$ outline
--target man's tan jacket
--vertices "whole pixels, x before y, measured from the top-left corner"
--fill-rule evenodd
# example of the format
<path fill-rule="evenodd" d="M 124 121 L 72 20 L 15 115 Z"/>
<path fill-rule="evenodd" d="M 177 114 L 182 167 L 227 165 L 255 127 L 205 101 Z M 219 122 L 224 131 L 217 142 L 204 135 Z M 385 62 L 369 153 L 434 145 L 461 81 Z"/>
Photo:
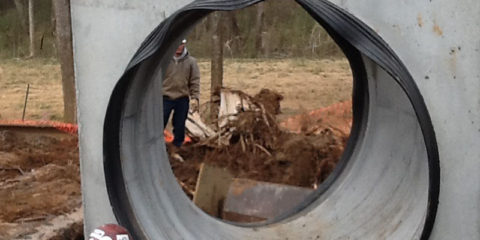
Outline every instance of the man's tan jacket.
<path fill-rule="evenodd" d="M 200 72 L 195 58 L 188 54 L 179 60 L 172 59 L 167 69 L 165 77 L 163 83 L 163 95 L 173 100 L 183 97 L 189 97 L 192 99 L 199 99 L 200 76 Z"/>

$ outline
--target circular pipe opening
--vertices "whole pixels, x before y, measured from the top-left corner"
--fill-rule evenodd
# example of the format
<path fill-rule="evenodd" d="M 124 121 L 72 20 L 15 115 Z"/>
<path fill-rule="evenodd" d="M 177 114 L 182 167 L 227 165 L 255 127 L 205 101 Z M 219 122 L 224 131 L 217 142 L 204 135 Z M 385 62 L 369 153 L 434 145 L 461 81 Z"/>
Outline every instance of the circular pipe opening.
<path fill-rule="evenodd" d="M 257 1 L 235 1 L 206 6 L 199 2 L 195 2 L 171 16 L 157 28 L 142 46 L 114 90 L 107 113 L 104 136 L 105 160 L 105 172 L 110 199 L 118 221 L 129 229 L 137 239 L 167 239 L 174 238 L 197 239 L 212 239 L 297 238 L 308 237 L 330 239 L 345 237 L 358 238 L 427 238 L 431 230 L 436 212 L 439 179 L 438 156 L 433 128 L 422 98 L 413 80 L 404 66 L 381 38 L 365 25 L 339 8 L 327 2 L 299 0 L 300 4 L 326 29 L 344 51 L 351 64 L 355 82 L 354 109 L 354 124 L 351 138 L 343 158 L 332 176 L 300 207 L 280 218 L 256 227 L 236 226 L 211 218 L 194 206 L 177 185 L 170 168 L 164 147 L 160 112 L 156 103 L 161 102 L 160 84 L 152 79 L 162 73 L 175 47 L 172 43 L 177 42 L 185 33 L 185 27 L 214 10 L 230 10 L 248 6 Z M 157 59 L 162 59 L 159 67 Z"/>
<path fill-rule="evenodd" d="M 200 110 L 198 115 L 188 114 L 187 130 L 204 123 L 223 135 L 208 140 L 201 138 L 197 128 L 192 137 L 194 142 L 187 142 L 173 155 L 168 153 L 173 172 L 184 191 L 199 208 L 214 217 L 237 224 L 248 223 L 248 226 L 261 226 L 253 223 L 278 221 L 278 216 L 286 216 L 288 212 L 297 212 L 297 205 L 302 203 L 330 174 L 342 155 L 351 131 L 353 80 L 349 63 L 342 51 L 332 39 L 326 38 L 326 31 L 294 1 L 266 1 L 263 6 L 254 6 L 236 11 L 211 15 L 199 22 L 187 37 L 188 61 L 192 55 L 197 61 L 200 72 Z M 217 18 L 224 19 L 226 26 L 234 25 L 238 31 L 222 30 L 226 44 L 223 64 L 224 74 L 221 94 L 213 96 L 223 100 L 240 97 L 241 110 L 237 113 L 226 107 L 235 103 L 209 102 L 211 95 L 210 69 L 214 69 L 214 61 L 209 65 L 213 46 L 211 34 L 206 29 Z M 254 31 L 249 30 L 252 23 L 244 20 L 259 12 L 264 12 L 264 38 L 255 38 Z M 270 47 L 258 46 L 252 52 L 251 41 L 267 43 Z M 221 113 L 233 118 L 220 117 L 217 111 L 213 117 L 209 108 L 218 109 L 222 107 Z M 365 94 L 365 84 L 357 84 L 356 95 Z M 299 32 L 294 41 L 283 34 L 293 31 Z M 170 141 L 167 145 L 167 153 L 172 150 L 172 138 L 164 138 Z M 294 29 L 293 22 L 301 23 L 301 30 Z M 279 14 L 287 19 L 281 22 L 275 20 Z M 172 127 L 167 124 L 167 136 L 171 136 Z M 168 74 L 176 63 L 171 59 Z M 232 114 L 224 114 L 229 109 Z"/>

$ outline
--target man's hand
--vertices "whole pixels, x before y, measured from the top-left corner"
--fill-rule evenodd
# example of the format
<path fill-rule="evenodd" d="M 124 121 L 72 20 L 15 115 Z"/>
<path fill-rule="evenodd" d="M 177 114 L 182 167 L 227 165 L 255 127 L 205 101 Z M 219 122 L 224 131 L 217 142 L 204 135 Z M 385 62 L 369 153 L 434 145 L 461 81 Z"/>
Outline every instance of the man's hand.
<path fill-rule="evenodd" d="M 192 99 L 190 105 L 191 112 L 194 113 L 199 111 L 199 100 L 197 99 Z"/>

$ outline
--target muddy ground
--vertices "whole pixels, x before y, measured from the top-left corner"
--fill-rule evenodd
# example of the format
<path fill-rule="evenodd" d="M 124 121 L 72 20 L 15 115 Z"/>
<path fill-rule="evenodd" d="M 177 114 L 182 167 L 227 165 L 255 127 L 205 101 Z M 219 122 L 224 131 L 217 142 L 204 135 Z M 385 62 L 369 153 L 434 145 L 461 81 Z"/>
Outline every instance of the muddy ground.
<path fill-rule="evenodd" d="M 263 112 L 254 110 L 240 112 L 236 119 L 220 130 L 228 130 L 228 146 L 218 144 L 218 139 L 212 139 L 201 142 L 186 144 L 178 152 L 185 162 L 180 161 L 171 154 L 170 161 L 173 171 L 186 193 L 190 196 L 194 194 L 198 176 L 202 163 L 228 170 L 234 177 L 289 185 L 310 188 L 314 189 L 326 179 L 334 169 L 342 154 L 348 140 L 351 122 L 351 103 L 338 104 L 325 109 L 321 112 L 315 111 L 294 117 L 278 124 L 277 115 L 281 113 L 280 107 L 283 97 L 277 92 L 266 89 L 262 89 L 251 99 L 254 104 L 267 111 Z"/>
<path fill-rule="evenodd" d="M 194 143 L 186 146 L 179 151 L 185 162 L 171 160 L 172 168 L 187 195 L 193 196 L 200 166 L 203 162 L 228 169 L 235 177 L 314 188 L 324 181 L 333 170 L 342 153 L 349 135 L 335 129 L 342 127 L 348 129 L 351 122 L 350 104 L 346 103 L 339 106 L 334 106 L 330 111 L 312 112 L 289 119 L 279 125 L 271 113 L 268 121 L 250 112 L 245 112 L 239 116 L 228 147 L 217 147 L 210 144 Z M 80 175 L 79 168 L 77 138 L 75 134 L 44 131 L 26 133 L 22 131 L 0 129 L 0 203 L 0 239 L 23 239 L 38 231 L 39 227 L 51 225 L 52 220 L 59 216 L 67 215 L 79 209 L 81 205 Z M 67 226 L 55 236 L 62 236 L 57 239 L 74 239 L 82 234 L 82 225 L 77 222 Z M 278 112 L 278 104 L 266 105 L 270 112 Z M 328 116 L 329 122 L 324 118 Z M 331 124 L 336 122 L 337 126 Z"/>
<path fill-rule="evenodd" d="M 205 163 L 227 169 L 234 177 L 310 188 L 314 189 L 328 177 L 335 167 L 344 149 L 346 138 L 335 136 L 329 129 L 325 129 L 320 135 L 310 135 L 302 133 L 279 133 L 267 148 L 261 145 L 246 143 L 244 148 L 240 142 L 234 142 L 232 146 L 227 148 L 216 148 L 205 146 L 186 145 L 179 153 L 183 158 L 185 162 L 180 162 L 175 159 L 170 159 L 172 168 L 178 180 L 182 182 L 186 193 L 191 196 L 194 192 L 201 163 Z M 257 137 L 254 141 L 261 141 Z"/>
<path fill-rule="evenodd" d="M 71 213 L 81 206 L 80 174 L 78 156 L 77 137 L 66 134 L 52 133 L 48 131 L 43 131 L 31 134 L 27 134 L 13 130 L 0 130 L 0 239 L 24 239 L 38 228 L 48 223 L 57 216 Z M 74 234 L 81 234 L 82 225 L 71 227 L 71 238 L 64 239 L 74 239 Z"/>

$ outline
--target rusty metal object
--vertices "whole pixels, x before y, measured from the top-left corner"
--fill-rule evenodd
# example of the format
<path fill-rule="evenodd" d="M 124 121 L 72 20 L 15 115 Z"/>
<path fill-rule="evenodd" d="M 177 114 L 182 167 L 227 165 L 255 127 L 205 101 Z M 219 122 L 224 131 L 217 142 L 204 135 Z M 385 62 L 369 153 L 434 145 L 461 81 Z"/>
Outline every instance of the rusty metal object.
<path fill-rule="evenodd" d="M 225 201 L 223 209 L 223 219 L 234 221 L 238 221 L 238 215 L 245 216 L 248 218 L 242 220 L 242 222 L 258 221 L 260 219 L 266 220 L 278 217 L 293 209 L 304 201 L 315 190 L 311 189 L 298 187 L 257 181 L 246 179 L 240 179 L 236 178 L 231 184 L 227 195 Z M 229 217 L 233 215 L 232 219 Z"/>

